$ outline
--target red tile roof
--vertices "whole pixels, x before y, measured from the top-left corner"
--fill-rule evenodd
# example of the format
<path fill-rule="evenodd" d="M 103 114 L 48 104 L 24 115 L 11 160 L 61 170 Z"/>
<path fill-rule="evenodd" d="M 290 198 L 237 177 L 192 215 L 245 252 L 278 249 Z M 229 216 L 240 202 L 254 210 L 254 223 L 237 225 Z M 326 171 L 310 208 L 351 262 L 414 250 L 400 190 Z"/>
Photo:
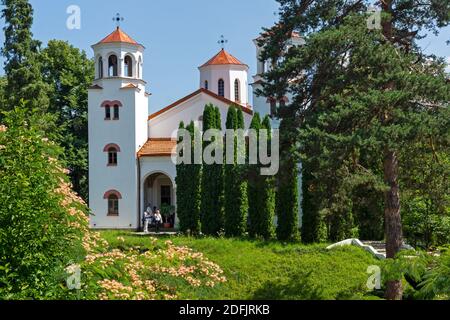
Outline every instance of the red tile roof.
<path fill-rule="evenodd" d="M 117 28 L 117 29 L 109 35 L 99 42 L 100 43 L 113 43 L 117 42 L 128 43 L 138 45 L 138 43 L 123 31 L 118 27 Z"/>
<path fill-rule="evenodd" d="M 131 83 L 129 84 L 128 84 L 120 88 L 121 89 L 137 89 L 139 92 L 140 90 L 138 86 Z"/>
<path fill-rule="evenodd" d="M 200 89 L 175 102 L 168 106 L 153 114 L 149 116 L 148 120 L 150 120 L 172 109 L 186 101 L 201 93 L 204 93 L 214 98 L 230 105 L 236 106 L 242 109 L 242 111 L 248 114 L 253 115 L 253 112 L 249 106 L 244 106 L 230 100 L 226 98 L 220 96 L 210 91 L 203 88 L 200 88 Z"/>
<path fill-rule="evenodd" d="M 170 138 L 150 138 L 139 151 L 138 154 L 139 157 L 154 157 L 171 156 L 177 144 L 177 141 Z"/>
<path fill-rule="evenodd" d="M 236 58 L 223 49 L 222 50 L 207 62 L 200 67 L 200 68 L 211 65 L 245 65 Z"/>

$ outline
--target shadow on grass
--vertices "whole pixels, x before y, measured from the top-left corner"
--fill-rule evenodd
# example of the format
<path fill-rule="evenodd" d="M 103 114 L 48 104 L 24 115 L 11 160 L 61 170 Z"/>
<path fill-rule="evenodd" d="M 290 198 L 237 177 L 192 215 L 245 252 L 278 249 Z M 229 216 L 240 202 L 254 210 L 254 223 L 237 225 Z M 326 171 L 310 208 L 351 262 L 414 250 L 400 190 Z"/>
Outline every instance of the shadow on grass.
<path fill-rule="evenodd" d="M 298 272 L 290 275 L 287 280 L 285 279 L 282 280 L 278 279 L 267 281 L 254 293 L 253 299 L 258 300 L 321 300 L 325 299 L 322 290 L 313 284 L 311 280 L 311 276 L 312 272 L 306 273 Z"/>

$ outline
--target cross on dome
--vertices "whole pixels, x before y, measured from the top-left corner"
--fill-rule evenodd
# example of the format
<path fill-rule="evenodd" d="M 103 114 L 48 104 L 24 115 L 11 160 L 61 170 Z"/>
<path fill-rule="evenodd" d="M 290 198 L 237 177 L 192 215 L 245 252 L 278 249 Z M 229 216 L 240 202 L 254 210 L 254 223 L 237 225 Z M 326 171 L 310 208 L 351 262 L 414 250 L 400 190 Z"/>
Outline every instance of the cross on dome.
<path fill-rule="evenodd" d="M 124 19 L 118 12 L 114 18 L 113 16 L 113 21 L 117 22 L 116 23 L 116 25 L 119 29 L 120 26 L 120 23 L 125 20 Z"/>
<path fill-rule="evenodd" d="M 219 39 L 218 44 L 220 44 L 222 49 L 226 48 L 225 47 L 225 44 L 229 42 L 227 41 L 229 40 L 225 39 L 224 35 L 221 35 L 220 40 Z"/>

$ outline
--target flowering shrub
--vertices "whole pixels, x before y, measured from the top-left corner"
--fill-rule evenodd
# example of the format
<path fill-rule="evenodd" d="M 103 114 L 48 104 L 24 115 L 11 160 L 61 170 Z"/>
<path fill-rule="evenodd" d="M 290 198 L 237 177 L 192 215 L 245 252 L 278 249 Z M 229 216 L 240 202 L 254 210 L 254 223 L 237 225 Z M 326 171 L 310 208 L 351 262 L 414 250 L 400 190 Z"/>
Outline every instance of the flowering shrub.
<path fill-rule="evenodd" d="M 153 237 L 149 247 L 136 247 L 108 250 L 105 241 L 96 233 L 91 232 L 89 239 L 85 241 L 85 245 L 91 249 L 82 265 L 83 281 L 81 293 L 83 298 L 90 299 L 113 300 L 138 300 L 161 299 L 167 300 L 179 298 L 177 287 L 189 285 L 193 287 L 198 287 L 202 286 L 213 287 L 226 280 L 220 267 L 206 259 L 201 253 L 197 253 L 186 247 L 176 247 L 169 241 L 162 242 Z M 118 238 L 125 246 L 125 239 Z M 90 243 L 94 240 L 96 244 Z"/>

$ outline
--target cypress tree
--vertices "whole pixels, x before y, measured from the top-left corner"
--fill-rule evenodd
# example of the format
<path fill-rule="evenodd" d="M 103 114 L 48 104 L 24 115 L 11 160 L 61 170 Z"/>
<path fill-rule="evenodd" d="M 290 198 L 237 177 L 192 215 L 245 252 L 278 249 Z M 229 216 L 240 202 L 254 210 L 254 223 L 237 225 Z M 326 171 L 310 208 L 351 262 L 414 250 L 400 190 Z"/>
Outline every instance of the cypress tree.
<path fill-rule="evenodd" d="M 318 185 L 316 179 L 311 175 L 312 169 L 304 163 L 302 167 L 302 188 L 303 192 L 302 203 L 302 221 L 301 234 L 302 242 L 307 244 L 323 242 L 327 240 L 327 227 L 323 216 L 320 211 L 320 190 L 318 190 Z"/>
<path fill-rule="evenodd" d="M 259 203 L 260 205 L 258 189 L 259 166 L 256 164 L 248 164 L 248 198 L 249 206 L 248 215 L 249 233 L 250 237 L 256 237 L 260 234 L 259 231 Z M 261 127 L 261 121 L 259 113 L 255 112 L 251 121 L 250 128 L 256 131 L 259 137 L 259 131 Z"/>
<path fill-rule="evenodd" d="M 265 176 L 260 175 L 261 164 L 249 165 L 249 235 L 254 238 L 262 237 L 262 238 L 267 240 L 273 238 L 274 234 L 275 192 L 275 177 Z M 259 133 L 262 128 L 268 131 L 268 147 L 270 147 L 271 131 L 271 122 L 269 117 L 267 116 L 263 119 L 262 124 L 259 114 L 255 113 L 249 128 L 257 130 L 259 139 Z"/>
<path fill-rule="evenodd" d="M 298 161 L 294 155 L 292 144 L 289 140 L 280 141 L 281 147 L 280 168 L 278 176 L 278 188 L 276 196 L 277 226 L 276 231 L 278 240 L 287 241 L 295 241 L 299 239 L 298 218 L 298 214 L 299 210 L 298 205 L 298 177 L 299 173 L 298 166 Z M 289 120 L 283 119 L 280 126 L 280 131 L 286 130 L 286 128 Z M 286 136 L 281 136 L 282 139 L 286 139 Z"/>
<path fill-rule="evenodd" d="M 259 220 L 258 234 L 267 240 L 273 237 L 275 232 L 274 227 L 275 203 L 275 177 L 271 176 L 265 176 L 259 175 L 260 184 L 258 182 L 259 196 Z M 269 153 L 270 155 L 271 137 L 271 122 L 270 118 L 267 114 L 262 122 L 262 127 L 260 128 L 267 130 L 268 134 L 268 143 Z"/>
<path fill-rule="evenodd" d="M 193 234 L 198 234 L 201 229 L 200 215 L 201 193 L 201 176 L 202 168 L 201 164 L 195 164 L 194 159 L 194 139 L 196 134 L 198 134 L 197 129 L 193 121 L 192 121 L 186 129 L 190 132 L 191 136 L 191 164 L 186 166 L 185 173 L 186 178 L 187 182 L 187 197 L 186 201 L 188 202 L 187 209 L 188 207 L 188 216 L 186 220 L 188 225 L 188 230 Z"/>
<path fill-rule="evenodd" d="M 185 128 L 191 133 L 191 151 L 192 153 L 191 164 L 180 164 L 176 165 L 177 173 L 176 181 L 177 185 L 177 212 L 180 223 L 180 230 L 183 232 L 187 232 L 191 234 L 198 234 L 200 231 L 200 199 L 201 165 L 194 164 L 193 158 L 194 146 L 192 142 L 194 138 L 194 133 L 196 129 L 193 122 Z M 184 130 L 184 124 L 182 121 L 179 128 Z M 178 143 L 182 142 L 181 136 Z M 181 152 L 179 156 L 184 156 Z"/>
<path fill-rule="evenodd" d="M 245 129 L 245 125 L 244 116 L 243 112 L 241 108 L 238 108 L 237 111 L 237 128 Z"/>
<path fill-rule="evenodd" d="M 215 126 L 215 129 L 222 130 L 222 125 L 220 109 L 218 107 L 214 107 Z"/>
<path fill-rule="evenodd" d="M 244 174 L 244 166 L 236 164 L 237 158 L 237 139 L 234 135 L 234 164 L 225 164 L 224 175 L 224 207 L 225 211 L 224 216 L 225 235 L 235 237 L 244 236 L 246 229 L 246 222 L 248 211 L 247 184 Z M 228 112 L 227 117 L 226 128 L 231 130 L 244 129 L 243 123 L 239 120 L 242 115 L 242 111 L 239 108 L 238 112 L 234 106 L 230 106 Z M 241 116 L 239 116 L 239 111 L 241 112 Z"/>
<path fill-rule="evenodd" d="M 180 222 L 180 231 L 185 232 L 189 229 L 188 224 L 186 221 L 188 213 L 187 210 L 187 185 L 186 172 L 185 174 L 186 168 L 186 164 L 182 163 L 176 165 L 176 177 L 175 179 L 178 191 L 177 194 L 177 215 Z M 179 125 L 179 129 L 186 129 L 183 120 Z M 183 142 L 183 138 L 179 135 L 177 142 L 179 144 Z M 176 155 L 179 157 L 183 157 L 183 151 Z"/>
<path fill-rule="evenodd" d="M 223 164 L 210 164 L 212 165 L 203 164 L 203 171 L 201 179 L 201 225 L 203 233 L 209 235 L 218 235 L 223 227 Z M 208 103 L 205 108 L 203 115 L 203 128 L 204 132 L 210 129 L 221 129 L 221 119 L 219 109 Z M 204 142 L 203 147 L 205 148 L 214 141 L 210 142 Z M 222 141 L 217 141 L 217 143 L 222 143 Z"/>

